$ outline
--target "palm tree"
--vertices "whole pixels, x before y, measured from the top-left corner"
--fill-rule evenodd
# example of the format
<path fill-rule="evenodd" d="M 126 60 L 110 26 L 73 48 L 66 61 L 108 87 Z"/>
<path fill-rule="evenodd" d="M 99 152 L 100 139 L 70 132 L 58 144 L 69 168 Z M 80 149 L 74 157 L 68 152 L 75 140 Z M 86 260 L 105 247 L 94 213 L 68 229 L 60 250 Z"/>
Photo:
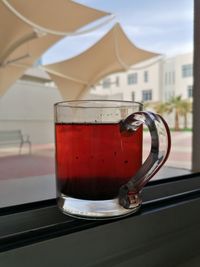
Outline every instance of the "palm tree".
<path fill-rule="evenodd" d="M 190 101 L 186 100 L 182 100 L 182 102 L 180 110 L 180 115 L 184 117 L 184 128 L 186 129 L 188 128 L 187 121 L 187 117 L 188 113 L 192 112 L 192 103 Z"/>
<path fill-rule="evenodd" d="M 152 107 L 152 103 L 150 102 L 145 102 L 147 101 L 143 102 L 143 106 L 145 110 L 148 109 Z"/>
<path fill-rule="evenodd" d="M 192 107 L 191 103 L 186 100 L 182 100 L 182 97 L 180 96 L 176 96 L 172 97 L 168 104 L 169 106 L 169 112 L 175 111 L 175 125 L 174 127 L 175 131 L 179 131 L 180 129 L 179 122 L 179 118 L 180 116 L 184 116 L 184 120 L 185 124 L 184 126 L 186 129 L 187 125 L 187 116 L 188 112 L 191 112 L 191 107 Z"/>
<path fill-rule="evenodd" d="M 170 109 L 169 111 L 169 104 L 166 102 L 159 102 L 155 103 L 153 107 L 156 112 L 157 113 L 163 116 L 165 113 L 169 113 Z"/>

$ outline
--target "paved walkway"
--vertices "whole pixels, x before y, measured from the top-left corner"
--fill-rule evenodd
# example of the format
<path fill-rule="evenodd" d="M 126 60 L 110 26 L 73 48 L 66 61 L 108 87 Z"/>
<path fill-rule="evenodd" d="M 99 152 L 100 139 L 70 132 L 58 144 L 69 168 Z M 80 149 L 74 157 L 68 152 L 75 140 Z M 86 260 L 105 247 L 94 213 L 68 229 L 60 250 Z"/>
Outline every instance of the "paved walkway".
<path fill-rule="evenodd" d="M 178 168 L 182 168 L 188 170 L 192 169 L 191 168 L 192 144 L 192 132 L 172 132 L 171 135 L 172 142 L 170 155 L 165 165 L 165 166 Z M 150 140 L 149 134 L 145 132 L 144 135 L 144 154 L 147 154 L 149 150 L 149 138 Z M 147 143 L 147 145 L 145 148 L 145 143 Z"/>

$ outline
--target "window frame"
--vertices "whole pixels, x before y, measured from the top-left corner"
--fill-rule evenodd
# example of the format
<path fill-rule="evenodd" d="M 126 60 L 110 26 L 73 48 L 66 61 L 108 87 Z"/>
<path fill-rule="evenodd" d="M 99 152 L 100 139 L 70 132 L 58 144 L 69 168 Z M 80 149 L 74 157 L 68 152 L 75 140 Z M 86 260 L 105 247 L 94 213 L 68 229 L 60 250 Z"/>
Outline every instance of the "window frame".
<path fill-rule="evenodd" d="M 200 98 L 200 78 L 199 74 L 200 64 L 200 42 L 199 38 L 200 34 L 200 1 L 198 0 L 194 0 L 194 43 L 193 64 L 193 125 L 192 146 L 192 171 L 197 173 L 200 169 L 200 159 L 199 155 L 200 147 L 200 122 L 199 124 L 200 110 L 199 100 Z"/>
<path fill-rule="evenodd" d="M 187 201 L 179 201 L 178 205 L 165 205 L 165 207 L 155 206 L 135 216 L 128 217 L 120 220 L 106 222 L 97 224 L 92 226 L 92 222 L 85 222 L 80 227 L 80 221 L 73 225 L 73 231 L 70 233 L 72 223 L 68 222 L 64 222 L 59 225 L 55 225 L 51 228 L 46 228 L 46 239 L 34 240 L 34 238 L 39 236 L 45 232 L 45 228 L 39 227 L 32 234 L 33 242 L 28 244 L 18 236 L 18 240 L 23 242 L 19 246 L 0 254 L 0 261 L 2 266 L 14 266 L 27 267 L 44 266 L 54 267 L 58 262 L 65 267 L 66 263 L 70 266 L 107 266 L 111 267 L 118 266 L 147 266 L 151 267 L 158 266 L 162 266 L 164 261 L 167 263 L 172 262 L 177 266 L 199 266 L 199 244 L 200 240 L 199 229 L 199 218 L 198 214 L 200 202 L 199 198 L 194 198 Z M 57 233 L 54 237 L 51 233 Z M 68 228 L 68 233 L 64 233 Z"/>
<path fill-rule="evenodd" d="M 156 180 L 151 182 L 146 185 L 142 193 L 143 204 L 138 212 L 129 216 L 112 220 L 94 221 L 96 220 L 79 220 L 63 214 L 59 211 L 56 205 L 56 199 L 53 199 L 3 208 L 0 209 L 0 252 L 7 252 L 11 250 L 36 244 L 64 236 L 77 233 L 105 225 L 108 225 L 119 222 L 120 225 L 125 224 L 129 219 L 133 222 L 150 214 L 156 214 L 163 210 L 181 206 L 182 205 L 187 205 L 196 201 L 200 202 L 200 173 L 181 176 L 183 177 L 174 177 L 163 180 Z"/>

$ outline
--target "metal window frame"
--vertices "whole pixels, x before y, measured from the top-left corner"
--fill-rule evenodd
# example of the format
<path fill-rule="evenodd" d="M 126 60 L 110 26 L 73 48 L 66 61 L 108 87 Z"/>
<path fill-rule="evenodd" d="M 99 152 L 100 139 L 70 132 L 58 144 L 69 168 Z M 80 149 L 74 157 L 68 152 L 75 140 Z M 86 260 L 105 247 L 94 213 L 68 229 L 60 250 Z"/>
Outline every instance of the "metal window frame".
<path fill-rule="evenodd" d="M 200 77 L 199 73 L 200 67 L 200 42 L 199 38 L 200 34 L 200 0 L 194 0 L 194 44 L 193 65 L 193 80 L 194 78 L 193 85 L 193 126 L 192 147 L 192 171 L 196 172 L 200 171 L 200 119 L 199 121 L 200 115 L 200 107 L 199 103 L 200 95 Z"/>
<path fill-rule="evenodd" d="M 23 246 L 14 248 L 6 251 L 0 254 L 0 263 L 2 267 L 31 267 L 58 266 L 56 265 L 79 267 L 117 267 L 144 266 L 153 267 L 158 266 L 195 267 L 199 266 L 200 218 L 198 214 L 200 202 L 200 198 L 193 198 L 188 199 L 173 201 L 173 204 L 168 202 L 161 206 L 154 206 L 152 209 L 144 210 L 139 214 L 119 220 L 96 224 L 93 222 L 64 222 L 60 226 L 56 225 L 46 229 L 46 235 L 51 235 L 47 238 L 35 243 L 36 234 L 39 236 L 44 234 L 45 228 L 32 232 L 32 243 L 23 243 Z M 51 236 L 54 231 L 55 237 Z M 24 242 L 21 238 L 17 239 Z"/>
<path fill-rule="evenodd" d="M 4 252 L 22 247 L 27 246 L 56 238 L 61 236 L 68 235 L 103 225 L 111 224 L 117 221 L 123 223 L 130 219 L 134 221 L 143 216 L 149 214 L 153 214 L 164 209 L 200 200 L 200 173 L 196 173 L 183 176 L 154 181 L 150 182 L 145 188 L 142 193 L 143 204 L 139 212 L 128 217 L 115 220 L 101 221 L 78 220 L 62 214 L 57 208 L 55 199 L 48 200 L 8 207 L 0 209 L 0 252 Z"/>

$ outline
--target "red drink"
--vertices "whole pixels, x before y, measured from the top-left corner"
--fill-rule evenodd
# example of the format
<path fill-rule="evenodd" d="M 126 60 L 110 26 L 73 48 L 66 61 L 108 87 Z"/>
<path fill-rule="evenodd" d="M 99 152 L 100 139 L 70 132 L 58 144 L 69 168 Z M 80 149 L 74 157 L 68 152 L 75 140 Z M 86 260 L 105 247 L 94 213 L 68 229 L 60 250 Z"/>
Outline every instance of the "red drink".
<path fill-rule="evenodd" d="M 120 132 L 120 125 L 117 123 L 104 123 L 100 124 L 84 123 L 71 124 L 67 123 L 57 123 L 55 127 L 56 133 L 56 139 L 57 183 L 60 192 L 67 196 L 80 199 L 95 200 L 103 200 L 116 198 L 118 194 L 120 186 L 126 183 L 137 171 L 141 167 L 142 161 L 142 126 L 135 132 Z"/>

